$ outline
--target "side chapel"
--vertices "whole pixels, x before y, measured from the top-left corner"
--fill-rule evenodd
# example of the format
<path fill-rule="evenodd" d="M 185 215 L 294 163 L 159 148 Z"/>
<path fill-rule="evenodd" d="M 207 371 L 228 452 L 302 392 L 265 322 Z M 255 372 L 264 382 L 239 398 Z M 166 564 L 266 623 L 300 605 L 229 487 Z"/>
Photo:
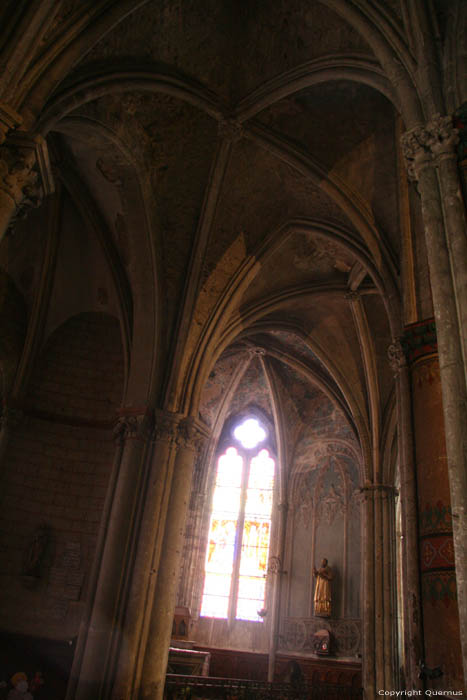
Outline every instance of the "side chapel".
<path fill-rule="evenodd" d="M 272 683 L 303 673 L 303 682 L 353 688 L 354 696 L 373 700 L 380 691 L 440 689 L 464 692 L 467 672 L 467 32 L 467 2 L 455 0 L 3 0 L 0 11 L 0 679 L 6 689 L 29 684 L 38 700 L 157 700 L 163 697 L 167 671 L 177 674 L 177 658 L 198 675 Z"/>

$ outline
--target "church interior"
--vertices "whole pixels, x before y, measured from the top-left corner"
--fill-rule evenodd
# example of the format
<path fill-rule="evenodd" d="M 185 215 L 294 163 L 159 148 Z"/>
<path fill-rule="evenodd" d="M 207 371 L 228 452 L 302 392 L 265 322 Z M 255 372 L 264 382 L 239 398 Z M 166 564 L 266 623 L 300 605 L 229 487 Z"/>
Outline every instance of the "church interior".
<path fill-rule="evenodd" d="M 0 698 L 67 700 L 158 700 L 162 698 L 376 698 L 400 691 L 465 697 L 467 656 L 467 2 L 457 0 L 3 0 L 0 17 Z"/>

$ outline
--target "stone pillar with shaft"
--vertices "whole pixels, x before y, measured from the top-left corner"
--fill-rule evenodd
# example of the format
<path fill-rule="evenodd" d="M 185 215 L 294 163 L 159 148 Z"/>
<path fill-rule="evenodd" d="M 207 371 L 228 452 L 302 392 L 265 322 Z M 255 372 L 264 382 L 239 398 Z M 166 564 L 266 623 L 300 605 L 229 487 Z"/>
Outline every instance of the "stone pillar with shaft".
<path fill-rule="evenodd" d="M 154 442 L 148 462 L 147 477 L 143 487 L 141 521 L 136 537 L 137 543 L 126 605 L 124 624 L 125 647 L 120 650 L 115 670 L 115 680 L 112 690 L 112 698 L 128 698 L 133 697 L 139 682 L 150 620 L 150 613 L 157 577 L 172 477 L 180 414 L 157 410 L 155 416 L 155 425 L 153 435 Z"/>
<path fill-rule="evenodd" d="M 363 547 L 363 570 L 364 574 L 363 587 L 363 608 L 362 612 L 363 622 L 363 661 L 362 674 L 366 700 L 376 697 L 376 677 L 375 632 L 375 592 L 374 557 L 375 550 L 374 525 L 374 491 L 366 486 L 362 489 L 363 519 L 362 541 Z"/>
<path fill-rule="evenodd" d="M 102 699 L 108 697 L 114 680 L 115 659 L 125 646 L 124 621 L 128 589 L 128 581 L 134 557 L 135 533 L 138 528 L 138 517 L 142 493 L 145 482 L 146 465 L 152 429 L 152 416 L 148 413 L 131 413 L 120 418 L 116 431 L 118 459 L 115 460 L 111 483 L 112 490 L 109 494 L 109 513 L 102 525 L 104 529 L 100 559 L 94 587 L 92 604 L 88 623 L 83 631 L 83 639 L 79 640 L 80 656 L 73 665 L 67 698 L 77 700 Z"/>
<path fill-rule="evenodd" d="M 441 680 L 435 681 L 426 680 L 427 688 L 463 689 L 462 664 L 456 582 L 456 570 L 454 558 L 453 527 L 442 403 L 440 372 L 437 353 L 435 325 L 433 319 L 406 327 L 404 342 L 410 366 L 415 446 L 415 456 L 417 476 L 420 567 L 425 655 L 424 661 L 429 668 L 440 667 L 444 674 Z"/>
<path fill-rule="evenodd" d="M 395 379 L 397 403 L 398 445 L 400 480 L 402 568 L 402 588 L 404 631 L 403 645 L 404 649 L 404 678 L 406 687 L 421 690 L 423 685 L 419 677 L 419 660 L 424 656 L 421 605 L 420 575 L 418 563 L 418 521 L 417 498 L 417 482 L 414 458 L 414 442 L 412 426 L 412 413 L 410 383 L 407 361 L 401 342 L 396 340 L 388 347 L 388 358 Z"/>
<path fill-rule="evenodd" d="M 410 174 L 416 181 L 421 199 L 423 220 L 437 335 L 448 470 L 452 513 L 458 601 L 464 680 L 467 676 L 467 429 L 467 394 L 464 335 L 462 324 L 465 314 L 465 262 L 454 259 L 463 246 L 458 239 L 466 236 L 465 220 L 460 217 L 456 206 L 449 214 L 443 201 L 443 195 L 449 185 L 441 183 L 440 150 L 446 140 L 453 148 L 452 127 L 447 119 L 437 117 L 426 125 L 414 128 L 404 134 L 401 141 Z M 457 226 L 465 228 L 457 231 Z"/>
<path fill-rule="evenodd" d="M 22 131 L 16 131 L 9 134 L 7 138 L 0 146 L 0 242 L 12 221 L 19 216 L 30 206 L 36 207 L 40 205 L 43 197 L 54 192 L 54 186 L 46 141 L 40 136 L 34 137 Z"/>
<path fill-rule="evenodd" d="M 158 700 L 163 697 L 165 678 L 172 627 L 181 556 L 183 547 L 185 522 L 189 503 L 193 470 L 197 455 L 205 439 L 205 434 L 193 418 L 188 417 L 179 422 L 177 438 L 177 450 L 175 458 L 161 553 L 155 588 L 141 678 L 140 695 L 141 700 Z"/>
<path fill-rule="evenodd" d="M 284 560 L 285 540 L 288 506 L 287 502 L 278 503 L 277 509 L 279 518 L 276 555 L 270 557 L 268 565 L 268 573 L 272 578 L 271 592 L 270 619 L 270 637 L 268 661 L 268 681 L 273 683 L 275 672 L 275 664 L 279 638 L 280 616 L 281 586 L 284 572 L 282 563 Z"/>

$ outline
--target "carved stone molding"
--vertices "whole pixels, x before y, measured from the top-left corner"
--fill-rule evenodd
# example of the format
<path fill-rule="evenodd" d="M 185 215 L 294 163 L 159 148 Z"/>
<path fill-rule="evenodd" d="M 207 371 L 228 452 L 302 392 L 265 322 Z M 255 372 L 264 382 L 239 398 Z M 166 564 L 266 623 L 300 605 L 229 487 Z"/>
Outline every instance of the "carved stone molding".
<path fill-rule="evenodd" d="M 394 497 L 399 493 L 397 488 L 389 484 L 375 483 L 377 484 L 367 483 L 360 489 L 361 497 L 365 500 L 371 500 L 375 498 L 375 496 L 382 497 Z"/>
<path fill-rule="evenodd" d="M 280 558 L 276 556 L 271 556 L 269 559 L 267 573 L 270 574 L 277 574 L 282 573 L 282 566 Z"/>
<path fill-rule="evenodd" d="M 11 199 L 15 209 L 14 217 L 20 217 L 24 215 L 29 207 L 36 207 L 40 205 L 44 196 L 53 193 L 54 185 L 46 141 L 41 137 L 32 137 L 25 132 L 17 131 L 8 136 L 0 148 L 0 189 Z"/>
<path fill-rule="evenodd" d="M 356 656 L 361 652 L 362 640 L 362 627 L 360 619 L 326 619 L 314 617 L 310 618 L 288 618 L 284 619 L 282 632 L 280 636 L 281 641 L 280 647 L 288 651 L 314 651 L 313 640 L 314 634 L 320 629 L 327 629 L 333 637 L 336 656 Z"/>
<path fill-rule="evenodd" d="M 438 156 L 449 154 L 456 158 L 456 149 L 459 139 L 458 129 L 454 127 L 452 116 L 434 115 L 436 116 L 425 125 L 416 127 L 403 134 L 401 138 L 402 151 L 405 158 L 409 175 L 413 179 L 418 179 L 421 168 Z"/>
<path fill-rule="evenodd" d="M 218 132 L 220 137 L 228 140 L 232 142 L 235 142 L 241 139 L 243 135 L 243 128 L 240 122 L 233 118 L 227 118 L 220 121 L 218 125 Z"/>
<path fill-rule="evenodd" d="M 387 352 L 390 367 L 396 377 L 402 369 L 406 367 L 407 363 L 406 356 L 402 344 L 398 338 L 393 343 L 389 345 Z"/>
<path fill-rule="evenodd" d="M 118 418 L 113 431 L 114 438 L 118 444 L 122 444 L 125 440 L 130 439 L 145 440 L 150 438 L 153 423 L 152 419 L 148 413 L 143 413 L 141 414 L 135 414 L 123 415 Z"/>

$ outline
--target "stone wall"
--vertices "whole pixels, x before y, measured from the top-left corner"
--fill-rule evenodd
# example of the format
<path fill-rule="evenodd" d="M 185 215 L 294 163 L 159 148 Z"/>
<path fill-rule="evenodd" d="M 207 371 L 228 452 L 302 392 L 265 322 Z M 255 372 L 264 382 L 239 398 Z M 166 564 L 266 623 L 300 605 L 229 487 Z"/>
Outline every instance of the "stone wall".
<path fill-rule="evenodd" d="M 0 524 L 0 590 L 4 602 L 0 615 L 0 627 L 29 634 L 43 634 L 45 628 L 49 637 L 64 638 L 76 635 L 86 593 L 87 578 L 91 565 L 113 457 L 112 425 L 122 392 L 123 365 L 118 322 L 109 315 L 89 313 L 73 317 L 53 333 L 37 362 L 24 408 L 24 416 L 13 432 L 7 449 L 5 477 Z"/>

